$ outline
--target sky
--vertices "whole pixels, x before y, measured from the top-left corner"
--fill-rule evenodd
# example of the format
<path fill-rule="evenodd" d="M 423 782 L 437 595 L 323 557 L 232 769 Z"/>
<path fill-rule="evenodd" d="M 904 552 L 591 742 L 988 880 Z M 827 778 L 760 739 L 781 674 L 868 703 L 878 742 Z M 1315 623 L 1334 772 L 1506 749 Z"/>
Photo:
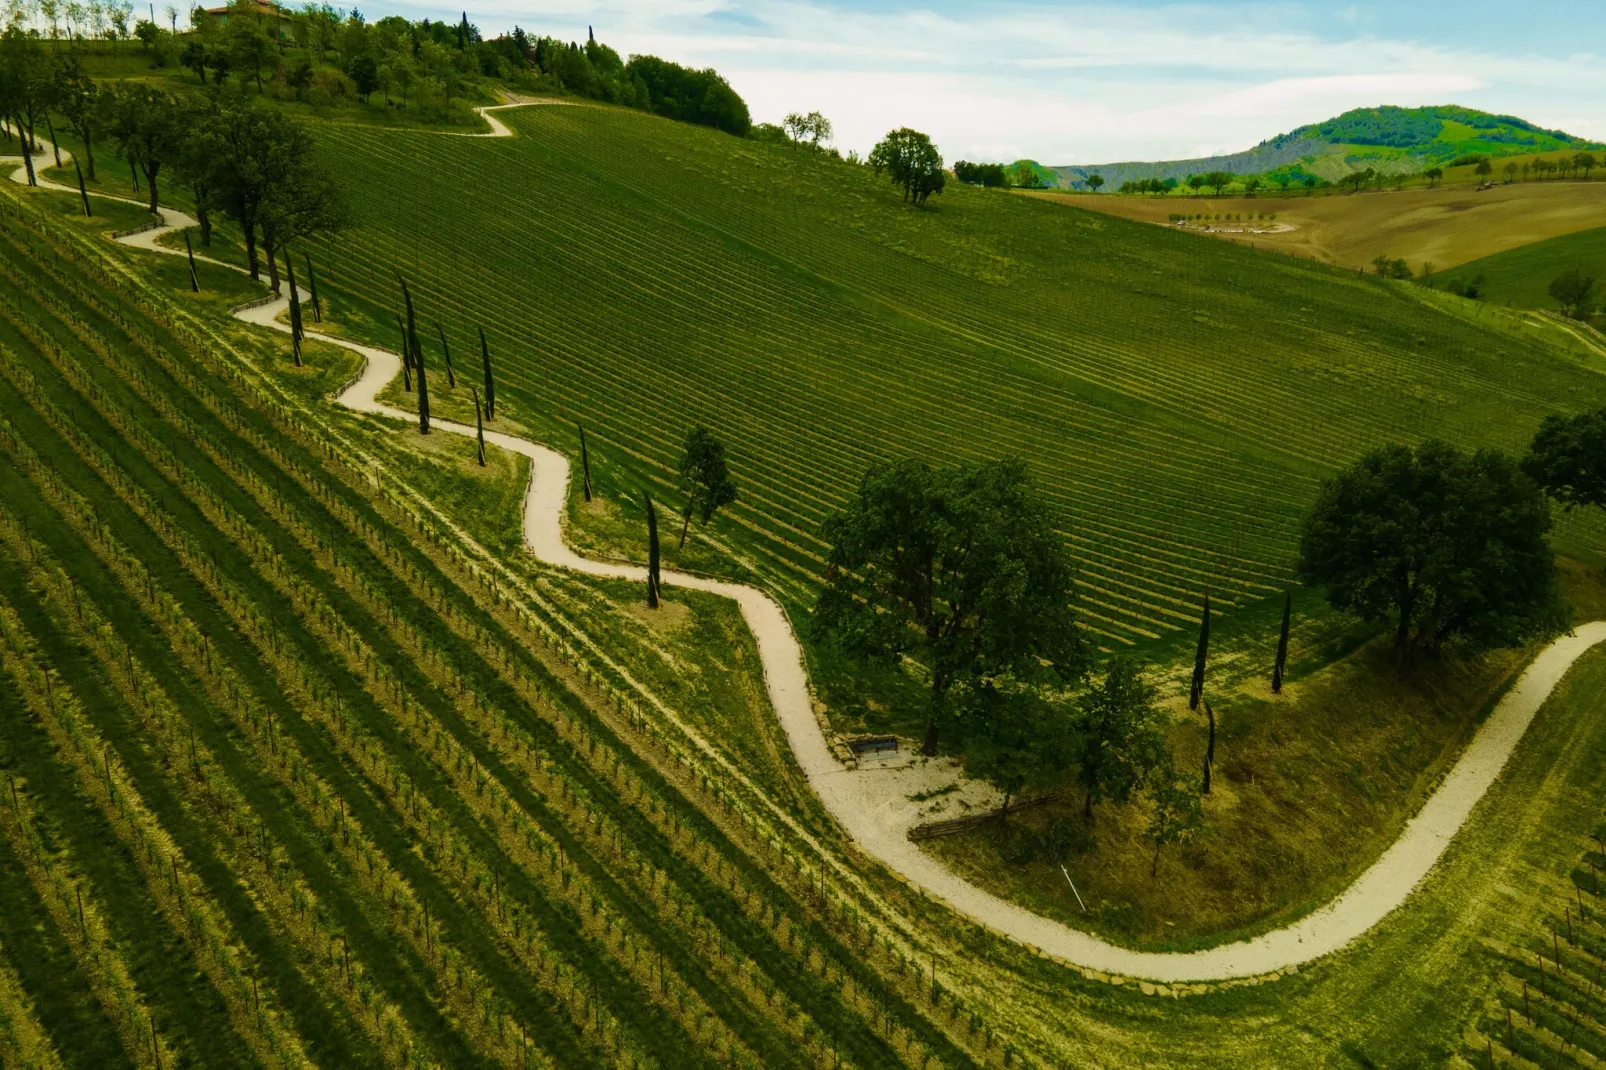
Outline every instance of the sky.
<path fill-rule="evenodd" d="M 820 110 L 832 120 L 839 149 L 864 152 L 888 130 L 909 125 L 930 134 L 948 160 L 1035 160 L 1050 165 L 1186 158 L 1242 150 L 1277 134 L 1358 106 L 1455 103 L 1518 116 L 1593 139 L 1606 140 L 1606 61 L 1591 48 L 1606 50 L 1606 3 L 1395 0 L 1390 3 L 1085 3 L 841 0 L 480 0 L 466 12 L 488 37 L 519 24 L 528 31 L 583 41 L 588 27 L 622 54 L 651 53 L 686 65 L 717 68 L 747 101 L 755 121 L 778 122 L 786 112 Z M 363 13 L 442 17 L 440 9 L 388 2 Z"/>

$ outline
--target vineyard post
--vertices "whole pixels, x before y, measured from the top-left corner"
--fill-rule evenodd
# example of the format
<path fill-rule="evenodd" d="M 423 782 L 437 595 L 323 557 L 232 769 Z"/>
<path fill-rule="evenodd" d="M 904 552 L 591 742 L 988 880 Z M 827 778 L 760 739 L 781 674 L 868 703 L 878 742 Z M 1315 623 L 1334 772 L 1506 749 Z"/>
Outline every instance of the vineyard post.
<path fill-rule="evenodd" d="M 436 326 L 443 350 L 443 359 L 448 379 L 448 388 L 455 388 L 455 375 L 450 355 L 449 345 L 441 325 L 437 322 Z"/>
<path fill-rule="evenodd" d="M 197 272 L 193 255 L 193 250 L 187 229 L 184 233 L 186 248 L 186 253 L 188 262 L 192 292 L 199 293 L 200 291 Z"/>

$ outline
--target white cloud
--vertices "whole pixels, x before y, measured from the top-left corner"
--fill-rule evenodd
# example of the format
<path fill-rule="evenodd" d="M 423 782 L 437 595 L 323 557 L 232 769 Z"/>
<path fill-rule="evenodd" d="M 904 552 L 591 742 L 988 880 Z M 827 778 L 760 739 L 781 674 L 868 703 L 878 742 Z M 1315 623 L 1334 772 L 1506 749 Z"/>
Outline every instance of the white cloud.
<path fill-rule="evenodd" d="M 810 0 L 564 0 L 535 13 L 520 0 L 493 0 L 469 14 L 488 29 L 520 22 L 528 28 L 578 38 L 594 23 L 599 37 L 625 53 L 652 52 L 687 64 L 717 67 L 747 99 L 756 121 L 775 121 L 788 110 L 820 108 L 833 118 L 839 146 L 864 151 L 888 129 L 906 124 L 928 131 L 949 158 L 1031 158 L 1057 163 L 1167 158 L 1245 148 L 1271 136 L 1356 106 L 1456 102 L 1519 114 L 1552 110 L 1555 86 L 1567 85 L 1569 111 L 1586 116 L 1606 106 L 1606 71 L 1587 54 L 1568 58 L 1510 55 L 1386 37 L 1365 8 L 1334 14 L 1352 27 L 1336 39 L 1286 27 L 1272 7 L 1183 5 L 1158 8 L 1098 4 L 1054 7 L 985 3 L 957 15 L 921 8 L 867 11 L 843 9 Z M 1600 124 L 1587 118 L 1565 127 L 1593 134 Z"/>

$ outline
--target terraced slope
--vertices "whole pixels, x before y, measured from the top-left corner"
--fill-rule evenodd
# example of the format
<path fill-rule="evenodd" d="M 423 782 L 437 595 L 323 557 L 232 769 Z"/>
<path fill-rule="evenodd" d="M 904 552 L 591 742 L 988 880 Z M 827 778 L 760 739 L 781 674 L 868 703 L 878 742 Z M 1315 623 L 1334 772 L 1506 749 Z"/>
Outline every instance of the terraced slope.
<path fill-rule="evenodd" d="M 500 391 L 516 399 L 538 437 L 569 446 L 577 419 L 601 445 L 634 459 L 646 477 L 666 485 L 686 426 L 703 420 L 729 439 L 744 495 L 734 514 L 747 533 L 742 553 L 791 597 L 803 602 L 821 561 L 818 524 L 875 456 L 987 457 L 1014 452 L 1031 458 L 1085 571 L 1086 614 L 1109 643 L 1138 640 L 1190 623 L 1203 588 L 1229 601 L 1258 598 L 1286 584 L 1295 526 L 1324 471 L 1378 442 L 1437 434 L 1462 443 L 1522 444 L 1543 414 L 1606 400 L 1606 381 L 1538 346 L 1498 336 L 1421 304 L 1412 293 L 1340 272 L 1016 198 L 956 188 L 929 212 L 906 209 L 870 171 L 619 111 L 577 107 L 508 113 L 520 137 L 492 142 L 427 136 L 402 140 L 346 126 L 320 132 L 330 163 L 345 173 L 361 224 L 320 253 L 321 274 L 347 322 L 367 315 L 372 339 L 385 345 L 394 331 L 395 272 L 405 271 L 423 307 L 462 339 L 483 324 L 502 370 Z"/>
<path fill-rule="evenodd" d="M 296 374 L 278 353 L 192 317 L 118 259 L 7 196 L 0 203 L 0 379 L 8 397 L 0 429 L 0 760 L 7 782 L 0 832 L 1 1046 L 15 1042 L 71 1065 L 738 1065 L 970 1063 L 938 1003 L 880 930 L 863 903 L 798 870 L 737 786 L 682 773 L 663 734 L 585 677 L 549 603 L 527 603 L 460 549 L 357 442 L 306 417 L 352 367 L 320 352 L 320 372 Z"/>

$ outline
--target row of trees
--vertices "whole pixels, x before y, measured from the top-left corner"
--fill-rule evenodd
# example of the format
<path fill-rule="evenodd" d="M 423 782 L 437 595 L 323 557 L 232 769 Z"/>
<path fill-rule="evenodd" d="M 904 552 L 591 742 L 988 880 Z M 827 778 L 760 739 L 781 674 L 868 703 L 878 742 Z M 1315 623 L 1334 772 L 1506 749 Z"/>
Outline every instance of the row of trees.
<path fill-rule="evenodd" d="M 958 181 L 987 188 L 1048 189 L 1048 184 L 1031 162 L 1022 160 L 1007 166 L 1001 163 L 976 163 L 960 160 L 953 165 L 953 173 Z"/>

